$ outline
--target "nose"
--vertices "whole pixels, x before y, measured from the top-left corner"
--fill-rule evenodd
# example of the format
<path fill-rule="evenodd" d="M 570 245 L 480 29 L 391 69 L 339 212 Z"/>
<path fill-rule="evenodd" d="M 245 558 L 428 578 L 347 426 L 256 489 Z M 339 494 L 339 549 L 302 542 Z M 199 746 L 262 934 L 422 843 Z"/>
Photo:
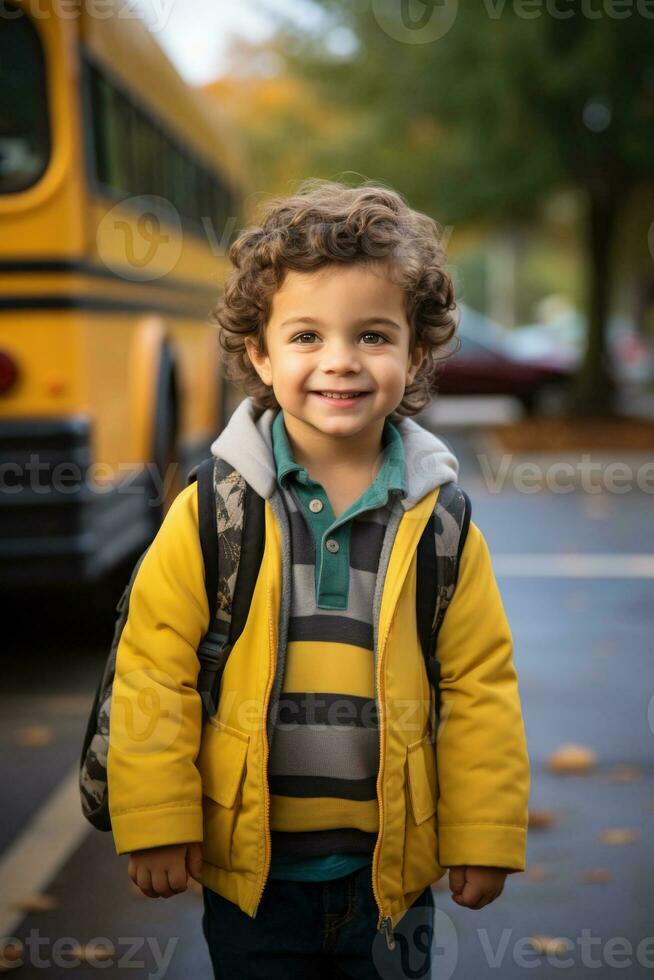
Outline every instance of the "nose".
<path fill-rule="evenodd" d="M 320 369 L 326 373 L 340 373 L 360 370 L 360 356 L 355 345 L 346 340 L 339 340 L 335 339 L 331 343 L 327 343 L 324 348 L 320 360 Z"/>

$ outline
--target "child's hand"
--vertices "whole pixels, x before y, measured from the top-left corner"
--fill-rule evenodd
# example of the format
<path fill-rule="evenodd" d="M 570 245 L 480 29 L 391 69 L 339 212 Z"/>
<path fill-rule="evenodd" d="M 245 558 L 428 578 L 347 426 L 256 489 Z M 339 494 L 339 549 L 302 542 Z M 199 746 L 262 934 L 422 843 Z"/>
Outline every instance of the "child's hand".
<path fill-rule="evenodd" d="M 202 852 L 200 843 L 194 843 L 162 846 L 135 851 L 131 853 L 128 865 L 128 875 L 143 894 L 149 897 L 170 897 L 187 889 L 188 875 L 197 879 L 202 870 Z"/>
<path fill-rule="evenodd" d="M 473 909 L 478 910 L 495 900 L 502 892 L 508 869 L 488 866 L 459 866 L 450 868 L 449 877 L 449 886 L 453 893 L 451 898 L 459 905 Z"/>

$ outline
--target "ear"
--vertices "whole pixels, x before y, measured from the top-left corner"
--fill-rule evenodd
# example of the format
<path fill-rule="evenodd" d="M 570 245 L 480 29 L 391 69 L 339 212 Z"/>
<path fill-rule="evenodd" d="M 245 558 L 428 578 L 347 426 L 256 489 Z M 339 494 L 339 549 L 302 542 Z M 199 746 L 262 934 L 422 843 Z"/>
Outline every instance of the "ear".
<path fill-rule="evenodd" d="M 258 350 L 256 340 L 252 337 L 245 337 L 244 342 L 248 356 L 255 369 L 264 383 L 269 386 L 272 386 L 272 375 L 269 356 Z"/>
<path fill-rule="evenodd" d="M 426 355 L 426 351 L 424 347 L 416 345 L 413 351 L 409 356 L 407 371 L 407 385 L 412 383 Z"/>

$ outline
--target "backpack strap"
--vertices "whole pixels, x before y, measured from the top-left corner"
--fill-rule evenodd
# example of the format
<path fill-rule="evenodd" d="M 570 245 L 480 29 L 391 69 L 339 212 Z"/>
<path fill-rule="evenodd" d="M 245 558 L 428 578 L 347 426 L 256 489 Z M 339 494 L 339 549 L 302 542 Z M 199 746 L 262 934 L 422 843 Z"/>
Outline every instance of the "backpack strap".
<path fill-rule="evenodd" d="M 264 549 L 264 501 L 230 465 L 211 456 L 192 468 L 187 477 L 187 485 L 197 481 L 199 529 L 210 615 L 208 629 L 197 650 L 200 666 L 197 685 L 202 701 L 203 721 L 215 714 L 222 673 L 230 651 L 245 625 Z M 118 615 L 111 647 L 96 692 L 82 746 L 79 774 L 79 786 L 83 814 L 93 826 L 102 831 L 111 831 L 107 769 L 111 708 L 117 651 L 128 615 L 130 596 L 140 566 L 150 546 L 149 544 L 134 566 L 129 580 L 116 607 Z M 239 588 L 234 596 L 237 577 Z"/>
<path fill-rule="evenodd" d="M 441 487 L 434 510 L 425 527 L 418 546 L 416 594 L 416 615 L 418 631 L 428 677 L 435 694 L 437 716 L 440 714 L 440 664 L 436 655 L 438 633 L 457 582 L 460 559 L 467 535 L 471 516 L 471 502 L 465 491 L 452 480 Z"/>
<path fill-rule="evenodd" d="M 216 612 L 216 606 L 218 575 L 218 554 L 215 545 L 217 534 L 217 519 L 214 495 L 214 458 L 210 457 L 204 460 L 189 475 L 187 483 L 197 479 L 199 532 L 204 565 L 206 590 L 209 607 L 209 623 L 213 623 Z"/>
<path fill-rule="evenodd" d="M 204 460 L 188 473 L 187 484 L 197 480 L 199 527 L 211 624 L 197 650 L 200 666 L 197 688 L 201 695 L 205 716 L 212 716 L 217 709 L 220 681 L 229 655 L 246 623 L 263 555 L 265 540 L 265 520 L 264 501 L 230 463 L 212 456 Z M 466 492 L 453 481 L 442 485 L 434 510 L 425 527 L 418 546 L 416 597 L 416 621 L 428 677 L 436 696 L 436 711 L 440 712 L 440 665 L 436 655 L 438 633 L 457 582 L 459 565 L 471 517 L 471 502 Z"/>
<path fill-rule="evenodd" d="M 187 483 L 197 480 L 199 531 L 205 571 L 205 583 L 209 608 L 209 627 L 196 652 L 200 663 L 197 688 L 201 696 L 205 718 L 213 715 L 217 709 L 220 681 L 229 655 L 246 623 L 264 549 L 264 501 L 233 466 L 222 459 L 213 456 L 204 460 L 189 473 Z"/>
<path fill-rule="evenodd" d="M 432 623 L 432 631 L 435 640 L 457 583 L 460 559 L 467 536 L 471 515 L 471 501 L 466 492 L 455 482 L 450 482 L 443 485 L 439 494 L 434 513 L 434 539 L 437 556 L 437 584 L 436 601 Z"/>

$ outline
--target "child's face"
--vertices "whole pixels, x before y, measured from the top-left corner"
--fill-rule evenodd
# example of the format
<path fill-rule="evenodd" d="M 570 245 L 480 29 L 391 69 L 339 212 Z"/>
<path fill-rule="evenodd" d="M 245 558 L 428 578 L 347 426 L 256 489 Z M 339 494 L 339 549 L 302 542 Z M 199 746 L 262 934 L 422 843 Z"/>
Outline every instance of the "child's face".
<path fill-rule="evenodd" d="M 261 378 L 273 391 L 286 416 L 292 416 L 330 436 L 352 436 L 374 427 L 380 432 L 384 420 L 401 402 L 405 388 L 413 379 L 424 356 L 419 347 L 409 356 L 410 328 L 404 310 L 404 296 L 401 287 L 391 281 L 384 265 L 373 267 L 350 265 L 331 265 L 310 273 L 288 271 L 282 287 L 274 296 L 269 320 L 266 327 L 267 355 L 258 354 L 253 339 L 246 338 L 246 349 Z M 366 391 L 352 404 L 341 404 L 315 394 L 322 391 Z"/>

